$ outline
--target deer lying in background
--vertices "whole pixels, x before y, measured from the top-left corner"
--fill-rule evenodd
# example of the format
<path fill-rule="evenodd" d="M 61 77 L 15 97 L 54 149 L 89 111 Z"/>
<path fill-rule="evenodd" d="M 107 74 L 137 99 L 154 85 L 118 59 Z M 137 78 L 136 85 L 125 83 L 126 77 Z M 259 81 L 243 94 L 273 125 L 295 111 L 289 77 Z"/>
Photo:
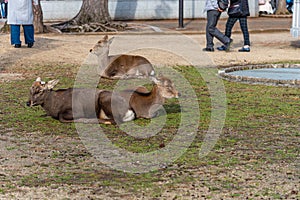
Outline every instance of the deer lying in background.
<path fill-rule="evenodd" d="M 83 89 L 75 89 L 71 88 L 67 89 L 52 90 L 59 81 L 57 80 L 53 80 L 46 83 L 42 82 L 40 78 L 37 79 L 30 88 L 30 95 L 28 103 L 27 101 L 27 106 L 36 106 L 41 105 L 48 115 L 62 122 L 72 122 L 93 123 L 114 124 L 117 122 L 121 123 L 132 120 L 135 118 L 133 111 L 129 109 L 125 101 L 122 97 L 115 95 L 112 99 L 112 92 L 103 90 Z M 117 112 L 112 114 L 112 110 L 111 105 L 117 106 L 116 107 Z M 75 106 L 75 110 L 71 109 Z"/>
<path fill-rule="evenodd" d="M 109 56 L 109 47 L 112 42 L 113 38 L 108 40 L 108 36 L 106 35 L 89 51 L 98 56 L 99 60 L 101 74 L 100 75 L 105 78 L 114 79 L 120 79 L 139 78 L 143 78 L 156 75 L 154 69 L 151 63 L 145 58 L 141 56 L 135 55 L 123 55 L 125 54 L 119 55 Z"/>
<path fill-rule="evenodd" d="M 158 78 L 152 77 L 153 87 L 151 91 L 148 91 L 147 88 L 141 86 L 134 90 L 124 90 L 119 93 L 129 104 L 129 108 L 133 110 L 135 114 L 135 118 L 144 118 L 149 119 L 157 116 L 158 112 L 157 112 L 160 108 L 165 102 L 165 99 L 173 98 L 177 98 L 181 95 L 175 88 L 171 80 L 166 77 L 160 75 Z"/>

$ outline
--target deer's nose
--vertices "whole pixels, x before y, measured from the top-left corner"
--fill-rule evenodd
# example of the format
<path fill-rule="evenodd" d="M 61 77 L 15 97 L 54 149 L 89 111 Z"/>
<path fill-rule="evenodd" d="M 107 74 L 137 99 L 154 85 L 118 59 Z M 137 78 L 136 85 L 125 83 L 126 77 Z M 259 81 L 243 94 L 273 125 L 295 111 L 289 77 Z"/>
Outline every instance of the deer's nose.
<path fill-rule="evenodd" d="M 30 107 L 31 103 L 29 100 L 27 103 L 26 101 L 26 105 Z"/>

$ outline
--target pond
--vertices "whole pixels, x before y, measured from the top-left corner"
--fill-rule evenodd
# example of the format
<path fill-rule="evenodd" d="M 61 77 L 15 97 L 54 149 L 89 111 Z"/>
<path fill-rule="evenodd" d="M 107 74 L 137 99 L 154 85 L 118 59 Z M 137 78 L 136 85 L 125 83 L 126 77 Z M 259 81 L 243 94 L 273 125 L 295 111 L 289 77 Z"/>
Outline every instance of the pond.
<path fill-rule="evenodd" d="M 246 70 L 230 72 L 229 74 L 234 75 L 241 76 L 245 76 L 257 78 L 268 78 L 278 80 L 296 80 L 296 79 L 300 80 L 300 68 L 264 68 L 260 69 Z"/>
<path fill-rule="evenodd" d="M 300 64 L 267 64 L 265 65 L 256 65 L 240 66 L 227 68 L 223 70 L 219 70 L 219 76 L 227 80 L 232 81 L 247 83 L 254 84 L 261 84 L 272 85 L 283 86 L 300 87 Z"/>

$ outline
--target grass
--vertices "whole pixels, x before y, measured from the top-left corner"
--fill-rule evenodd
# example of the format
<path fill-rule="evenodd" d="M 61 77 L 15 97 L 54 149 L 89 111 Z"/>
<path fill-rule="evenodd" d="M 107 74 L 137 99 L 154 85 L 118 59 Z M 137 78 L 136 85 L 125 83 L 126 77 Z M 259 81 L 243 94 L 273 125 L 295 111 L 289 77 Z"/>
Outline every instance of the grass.
<path fill-rule="evenodd" d="M 41 163 L 37 172 L 31 172 L 22 177 L 16 177 L 18 185 L 35 186 L 45 186 L 53 184 L 81 184 L 92 185 L 96 183 L 100 186 L 118 188 L 122 188 L 131 193 L 138 195 L 142 192 L 146 192 L 157 198 L 161 196 L 164 190 L 175 190 L 176 186 L 197 182 L 200 177 L 194 174 L 192 170 L 200 168 L 214 169 L 213 175 L 242 166 L 250 170 L 262 169 L 265 163 L 276 164 L 280 162 L 293 163 L 299 155 L 298 140 L 299 142 L 300 90 L 295 88 L 276 87 L 256 85 L 249 85 L 224 81 L 227 99 L 227 115 L 223 132 L 213 150 L 210 154 L 202 159 L 197 156 L 210 121 L 210 111 L 211 107 L 209 93 L 205 83 L 195 68 L 191 67 L 182 67 L 175 67 L 189 82 L 197 95 L 197 100 L 200 110 L 199 127 L 196 137 L 186 152 L 167 168 L 143 174 L 130 174 L 113 170 L 95 169 L 85 163 L 92 159 L 89 153 L 68 152 L 68 150 L 73 151 L 80 142 L 74 124 L 63 124 L 49 117 L 42 117 L 44 111 L 39 107 L 29 108 L 25 106 L 33 78 L 11 82 L 1 83 L 0 109 L 1 125 L 0 136 L 10 132 L 21 141 L 28 142 L 23 136 L 29 133 L 35 133 L 42 138 L 46 136 L 70 138 L 77 138 L 78 142 L 70 143 L 63 147 L 50 144 L 49 148 L 54 149 L 48 158 L 50 163 Z M 168 100 L 165 107 L 168 114 L 163 129 L 157 135 L 144 139 L 129 136 L 117 127 L 113 126 L 101 125 L 107 137 L 117 146 L 131 152 L 142 153 L 159 150 L 172 141 L 175 135 L 181 119 L 181 115 L 177 100 Z M 72 87 L 75 73 L 74 66 L 47 66 L 53 68 L 52 72 L 43 72 L 44 77 L 48 80 L 56 78 L 60 79 L 59 88 Z M 199 181 L 210 189 L 211 194 L 216 194 L 222 191 L 228 191 L 233 185 L 237 185 L 237 181 L 232 178 L 222 179 L 216 175 L 214 180 Z M 100 88 L 111 89 L 115 82 L 104 80 L 98 84 Z M 281 196 L 272 190 L 261 195 L 276 199 Z M 152 121 L 138 119 L 135 124 L 141 126 L 147 126 Z M 231 192 L 231 198 L 241 198 L 242 194 L 238 192 Z M 6 147 L 7 151 L 18 150 L 15 145 Z M 4 193 L 11 188 L 0 188 L 0 193 Z M 31 66 L 36 70 L 40 70 L 41 66 Z M 214 199 L 209 195 L 205 197 Z M 66 160 L 72 160 L 66 164 Z M 164 181 L 164 185 L 159 184 Z"/>

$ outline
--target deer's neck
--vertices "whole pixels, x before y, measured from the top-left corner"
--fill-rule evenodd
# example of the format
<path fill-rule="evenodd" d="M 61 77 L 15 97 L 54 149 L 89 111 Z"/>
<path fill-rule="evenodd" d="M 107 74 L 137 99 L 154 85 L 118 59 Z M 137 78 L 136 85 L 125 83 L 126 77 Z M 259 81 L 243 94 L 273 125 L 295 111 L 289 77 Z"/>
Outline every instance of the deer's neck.
<path fill-rule="evenodd" d="M 44 108 L 47 107 L 49 107 L 50 103 L 52 99 L 51 98 L 52 95 L 51 94 L 52 91 L 48 90 L 47 89 L 44 93 L 43 102 L 41 106 Z"/>
<path fill-rule="evenodd" d="M 99 64 L 101 69 L 105 70 L 109 63 L 110 63 L 111 57 L 110 55 L 109 57 L 109 51 L 108 49 L 104 51 L 99 57 Z"/>
<path fill-rule="evenodd" d="M 50 90 L 46 90 L 48 91 L 45 91 L 43 102 L 41 105 L 44 110 L 45 110 L 48 115 L 52 116 L 56 116 L 56 111 L 55 104 L 56 106 L 55 101 L 57 100 L 55 96 L 55 91 Z"/>
<path fill-rule="evenodd" d="M 151 100 L 152 104 L 164 104 L 165 100 L 165 99 L 162 95 L 158 86 L 155 84 L 152 89 L 149 96 Z"/>

